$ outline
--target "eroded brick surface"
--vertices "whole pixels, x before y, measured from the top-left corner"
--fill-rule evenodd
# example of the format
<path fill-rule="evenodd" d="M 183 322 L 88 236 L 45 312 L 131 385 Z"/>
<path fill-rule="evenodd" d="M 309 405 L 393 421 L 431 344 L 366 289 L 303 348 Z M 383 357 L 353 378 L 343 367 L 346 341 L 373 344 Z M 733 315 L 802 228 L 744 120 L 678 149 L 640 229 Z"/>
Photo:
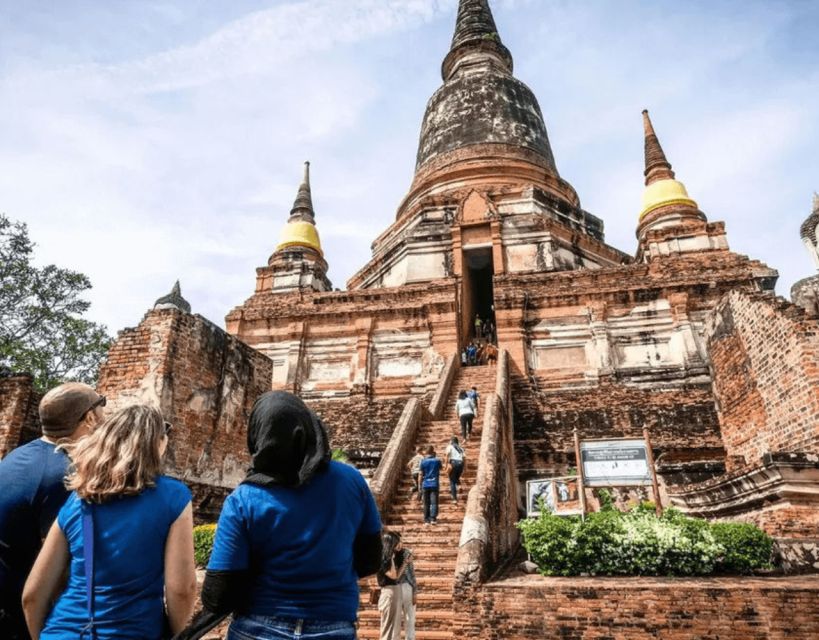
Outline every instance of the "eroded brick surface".
<path fill-rule="evenodd" d="M 788 452 L 806 452 L 819 453 L 819 324 L 799 307 L 774 297 L 731 292 L 719 305 L 710 319 L 708 327 L 708 348 L 714 372 L 714 392 L 719 408 L 722 433 L 729 461 L 729 469 L 758 465 L 765 453 Z"/>
<path fill-rule="evenodd" d="M 32 378 L 27 375 L 14 375 L 0 378 L 0 459 L 12 450 L 40 436 L 41 432 L 39 422 L 38 407 L 41 396 L 33 388 Z"/>
<path fill-rule="evenodd" d="M 509 577 L 489 584 L 458 605 L 459 614 L 453 623 L 454 637 L 487 640 L 507 640 L 511 638 L 557 638 L 573 640 L 645 640 L 651 638 L 671 640 L 812 640 L 819 635 L 819 578 L 746 579 L 546 578 L 539 576 Z"/>

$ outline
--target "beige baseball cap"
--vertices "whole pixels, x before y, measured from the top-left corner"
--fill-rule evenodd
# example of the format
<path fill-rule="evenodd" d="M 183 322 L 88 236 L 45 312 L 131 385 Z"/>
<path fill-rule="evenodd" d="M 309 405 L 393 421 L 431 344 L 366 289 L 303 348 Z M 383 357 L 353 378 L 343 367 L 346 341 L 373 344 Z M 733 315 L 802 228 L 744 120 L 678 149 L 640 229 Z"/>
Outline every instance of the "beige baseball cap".
<path fill-rule="evenodd" d="M 39 404 L 39 413 L 43 434 L 48 437 L 57 438 L 69 437 L 73 434 L 83 417 L 93 408 L 99 406 L 104 406 L 105 398 L 99 394 L 90 386 L 83 383 L 69 382 L 58 386 L 46 393 Z"/>

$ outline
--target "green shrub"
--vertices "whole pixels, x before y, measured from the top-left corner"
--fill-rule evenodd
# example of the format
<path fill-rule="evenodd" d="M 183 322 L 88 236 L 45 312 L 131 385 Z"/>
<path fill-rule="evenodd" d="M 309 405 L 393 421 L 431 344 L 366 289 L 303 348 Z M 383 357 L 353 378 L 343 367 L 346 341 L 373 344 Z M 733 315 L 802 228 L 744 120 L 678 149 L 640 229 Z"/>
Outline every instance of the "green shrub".
<path fill-rule="evenodd" d="M 574 551 L 576 530 L 580 524 L 580 517 L 560 517 L 549 514 L 543 509 L 539 518 L 520 521 L 518 525 L 524 536 L 524 545 L 540 568 L 543 575 L 563 576 L 572 575 L 575 566 Z"/>
<path fill-rule="evenodd" d="M 585 518 L 556 516 L 544 510 L 539 518 L 526 520 L 518 523 L 523 535 L 523 544 L 544 575 L 562 576 L 579 575 L 657 575 L 680 576 L 705 575 L 716 573 L 746 573 L 768 566 L 771 549 L 771 540 L 753 525 L 711 524 L 704 520 L 686 517 L 675 509 L 667 509 L 659 519 L 649 505 L 639 505 L 626 514 L 613 509 L 590 514 Z"/>
<path fill-rule="evenodd" d="M 197 566 L 202 568 L 206 567 L 211 555 L 216 529 L 216 524 L 207 524 L 194 527 L 193 531 L 194 551 L 195 561 Z"/>
<path fill-rule="evenodd" d="M 717 566 L 721 572 L 747 574 L 757 569 L 770 567 L 773 544 L 773 540 L 763 531 L 751 524 L 725 522 L 727 523 L 715 523 L 710 527 L 716 539 L 725 549 L 725 553 L 719 560 Z"/>

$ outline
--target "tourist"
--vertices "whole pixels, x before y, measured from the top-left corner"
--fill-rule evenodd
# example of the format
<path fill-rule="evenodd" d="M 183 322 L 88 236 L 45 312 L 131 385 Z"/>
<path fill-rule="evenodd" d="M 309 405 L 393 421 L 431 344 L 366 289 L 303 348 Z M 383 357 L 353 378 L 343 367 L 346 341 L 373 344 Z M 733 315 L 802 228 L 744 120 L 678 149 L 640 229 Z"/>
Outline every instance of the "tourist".
<path fill-rule="evenodd" d="M 416 454 L 412 458 L 408 464 L 410 471 L 413 485 L 410 491 L 410 496 L 415 493 L 417 493 L 418 501 L 421 501 L 422 497 L 421 486 L 421 477 L 420 464 L 424 457 L 423 454 L 423 449 L 420 445 L 416 450 Z"/>
<path fill-rule="evenodd" d="M 423 499 L 423 509 L 425 525 L 437 525 L 439 485 L 439 479 L 442 463 L 436 456 L 434 447 L 430 445 L 427 449 L 426 456 L 421 464 Z"/>
<path fill-rule="evenodd" d="M 478 313 L 477 315 L 476 313 L 474 323 L 474 331 L 475 339 L 478 340 L 482 337 L 482 321 Z"/>
<path fill-rule="evenodd" d="M 477 364 L 477 355 L 478 351 L 477 347 L 474 342 L 470 342 L 467 348 L 468 363 L 473 366 Z"/>
<path fill-rule="evenodd" d="M 476 387 L 474 384 L 468 392 L 467 390 L 467 396 L 472 400 L 474 407 L 474 414 L 476 418 L 478 415 L 479 403 L 480 395 Z M 486 346 L 489 347 L 489 345 Z"/>
<path fill-rule="evenodd" d="M 404 606 L 403 591 L 409 570 L 413 585 L 415 580 L 411 562 L 411 552 L 402 550 L 400 533 L 384 531 L 382 538 L 383 548 L 381 565 L 377 575 L 377 580 L 380 590 L 378 605 L 380 616 L 380 640 L 400 640 L 402 621 L 408 616 Z M 410 626 L 407 626 L 407 639 L 414 638 L 414 609 L 411 613 L 412 625 L 412 636 L 409 635 Z M 413 598 L 410 594 L 410 609 L 413 604 Z"/>
<path fill-rule="evenodd" d="M 60 385 L 46 393 L 39 405 L 39 415 L 43 436 L 12 451 L 0 463 L 0 580 L 0 638 L 7 640 L 27 640 L 29 636 L 21 604 L 24 583 L 41 548 L 42 543 L 69 494 L 63 483 L 69 463 L 67 455 L 56 445 L 76 441 L 90 432 L 102 419 L 102 408 L 107 400 L 88 385 L 73 382 Z"/>
<path fill-rule="evenodd" d="M 417 600 L 417 585 L 412 558 L 413 554 L 411 550 L 404 547 L 399 535 L 399 539 L 395 549 L 395 560 L 396 566 L 400 567 L 398 583 L 401 589 L 401 623 L 403 624 L 405 640 L 415 640 L 415 616 Z"/>
<path fill-rule="evenodd" d="M 103 422 L 92 434 L 68 448 L 73 465 L 66 482 L 73 491 L 58 514 L 24 588 L 23 605 L 31 637 L 41 640 L 139 638 L 159 640 L 167 623 L 172 633 L 184 628 L 193 612 L 196 584 L 192 534 L 191 493 L 182 482 L 160 474 L 170 428 L 156 408 L 136 404 L 119 411 Z M 68 572 L 68 582 L 63 592 L 63 576 Z"/>
<path fill-rule="evenodd" d="M 445 451 L 446 470 L 450 481 L 450 490 L 453 503 L 458 504 L 458 490 L 461 476 L 465 467 L 465 453 L 463 449 L 460 445 L 457 437 L 453 436 Z"/>
<path fill-rule="evenodd" d="M 377 573 L 382 561 L 381 523 L 375 501 L 361 473 L 354 466 L 332 461 L 327 434 L 322 422 L 300 399 L 291 393 L 277 391 L 264 393 L 253 407 L 248 426 L 248 445 L 252 465 L 245 480 L 227 497 L 221 513 L 202 591 L 203 611 L 179 638 L 200 637 L 200 631 L 211 627 L 232 612 L 234 616 L 226 640 L 266 639 L 313 638 L 354 639 L 359 599 L 358 578 Z"/>
<path fill-rule="evenodd" d="M 461 353 L 461 365 L 466 367 L 468 363 L 468 359 L 467 348 L 464 348 Z"/>
<path fill-rule="evenodd" d="M 475 406 L 473 402 L 468 396 L 466 391 L 462 390 L 459 393 L 456 403 L 456 410 L 460 423 L 462 436 L 464 441 L 468 441 L 470 435 L 472 430 L 472 425 L 475 412 Z"/>

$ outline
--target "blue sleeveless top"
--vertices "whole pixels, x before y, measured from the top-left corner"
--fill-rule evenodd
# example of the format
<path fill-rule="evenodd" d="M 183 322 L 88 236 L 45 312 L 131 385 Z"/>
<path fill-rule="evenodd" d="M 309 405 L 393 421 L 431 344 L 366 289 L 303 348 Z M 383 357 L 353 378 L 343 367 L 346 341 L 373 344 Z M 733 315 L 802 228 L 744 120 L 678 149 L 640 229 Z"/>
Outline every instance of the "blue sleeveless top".
<path fill-rule="evenodd" d="M 191 500 L 191 492 L 182 482 L 161 475 L 154 486 L 135 496 L 127 496 L 94 506 L 95 554 L 95 615 L 98 640 L 156 640 L 161 636 L 164 611 L 164 552 L 169 529 Z M 77 640 L 88 621 L 82 533 L 81 500 L 73 492 L 59 512 L 57 522 L 68 542 L 70 557 L 70 573 L 67 587 L 50 613 L 40 636 L 41 640 Z"/>

